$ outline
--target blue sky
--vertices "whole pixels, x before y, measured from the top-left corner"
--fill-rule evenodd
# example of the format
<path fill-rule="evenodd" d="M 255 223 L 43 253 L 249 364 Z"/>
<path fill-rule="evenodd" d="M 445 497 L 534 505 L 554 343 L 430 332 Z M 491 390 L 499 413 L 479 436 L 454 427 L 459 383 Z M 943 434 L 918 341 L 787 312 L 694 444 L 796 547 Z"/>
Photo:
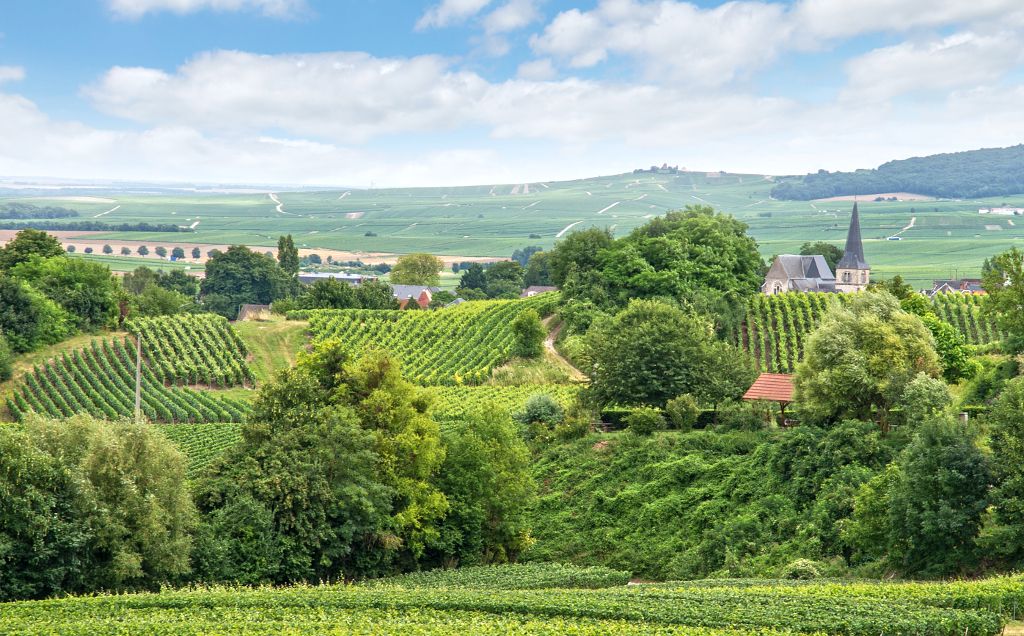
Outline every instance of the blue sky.
<path fill-rule="evenodd" d="M 783 174 L 874 166 L 891 158 L 1018 143 L 1024 140 L 1024 6 L 1017 0 L 796 0 L 792 2 L 643 0 L 437 0 L 432 2 L 291 0 L 45 0 L 3 3 L 0 14 L 0 175 L 208 182 L 367 185 L 435 185 L 552 180 L 628 171 L 637 166 L 665 162 L 693 168 Z"/>

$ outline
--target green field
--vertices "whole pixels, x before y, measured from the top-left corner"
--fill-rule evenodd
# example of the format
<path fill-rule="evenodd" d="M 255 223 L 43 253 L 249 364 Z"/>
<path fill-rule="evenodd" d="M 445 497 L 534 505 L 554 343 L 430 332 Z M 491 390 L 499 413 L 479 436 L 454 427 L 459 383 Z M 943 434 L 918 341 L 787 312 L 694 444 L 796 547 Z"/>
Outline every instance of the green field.
<path fill-rule="evenodd" d="M 300 248 L 390 253 L 424 251 L 446 256 L 508 257 L 514 249 L 533 244 L 550 247 L 565 228 L 610 227 L 618 236 L 666 211 L 690 204 L 706 203 L 748 222 L 764 256 L 796 251 L 804 241 L 825 240 L 843 244 L 851 202 L 775 201 L 768 195 L 775 182 L 760 175 L 676 174 L 627 174 L 573 181 L 514 185 L 309 192 L 276 192 L 282 211 L 267 194 L 109 195 L 110 199 L 82 201 L 38 198 L 16 199 L 42 205 L 61 205 L 79 210 L 84 220 L 112 209 L 112 199 L 119 207 L 101 217 L 104 222 L 198 223 L 193 234 L 115 233 L 92 235 L 91 239 L 217 245 L 236 243 L 272 247 L 281 233 L 293 233 Z M 982 259 L 1024 241 L 1024 219 L 978 215 L 978 208 L 1004 204 L 1024 207 L 1024 194 L 993 199 L 879 202 L 863 196 L 861 220 L 866 254 L 877 276 L 900 274 L 920 287 L 927 286 L 932 278 L 978 274 Z M 901 233 L 901 241 L 885 240 L 909 224 L 915 218 L 914 226 Z"/>

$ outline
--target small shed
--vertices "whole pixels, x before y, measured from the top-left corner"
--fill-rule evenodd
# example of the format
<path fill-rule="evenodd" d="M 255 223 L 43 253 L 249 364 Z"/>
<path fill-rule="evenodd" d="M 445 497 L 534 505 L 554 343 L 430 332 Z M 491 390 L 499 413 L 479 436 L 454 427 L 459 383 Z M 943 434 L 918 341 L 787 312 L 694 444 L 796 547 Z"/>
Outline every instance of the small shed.
<path fill-rule="evenodd" d="M 744 401 L 766 401 L 780 404 L 780 424 L 785 426 L 787 422 L 785 412 L 787 407 L 793 400 L 794 390 L 793 375 L 784 374 L 762 373 L 755 381 L 743 396 Z"/>

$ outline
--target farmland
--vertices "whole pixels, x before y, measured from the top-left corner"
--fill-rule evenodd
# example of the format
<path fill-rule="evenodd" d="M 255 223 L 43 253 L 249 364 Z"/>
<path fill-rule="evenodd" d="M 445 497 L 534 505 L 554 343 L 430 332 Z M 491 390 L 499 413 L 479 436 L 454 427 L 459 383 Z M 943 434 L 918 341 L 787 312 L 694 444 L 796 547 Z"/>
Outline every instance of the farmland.
<path fill-rule="evenodd" d="M 202 245 L 203 249 L 235 243 L 272 248 L 281 233 L 293 233 L 302 252 L 335 250 L 337 260 L 360 257 L 369 261 L 381 255 L 423 251 L 449 257 L 507 257 L 516 249 L 529 245 L 552 246 L 565 228 L 608 227 L 620 236 L 656 215 L 692 204 L 709 204 L 748 223 L 764 257 L 797 251 L 804 241 L 829 241 L 841 245 L 845 235 L 850 203 L 843 201 L 776 201 L 768 195 L 775 182 L 769 176 L 702 173 L 658 174 L 626 174 L 564 182 L 433 188 L 276 192 L 282 213 L 267 193 L 188 195 L 109 194 L 121 206 L 100 218 L 110 223 L 143 222 L 195 225 L 193 232 L 171 235 L 164 233 L 89 233 L 82 238 L 96 243 L 128 241 L 133 244 Z M 1005 205 L 1024 207 L 1024 194 L 986 199 L 873 201 L 871 196 L 861 197 L 861 219 L 866 255 L 876 277 L 900 274 L 917 287 L 929 287 L 932 278 L 978 274 L 982 260 L 1024 240 L 1024 225 L 1011 218 L 978 215 L 978 208 Z M 112 209 L 112 203 L 86 200 L 73 203 L 85 219 Z M 70 205 L 61 199 L 24 198 L 11 199 L 49 205 Z M 898 233 L 900 241 L 885 240 Z"/>
<path fill-rule="evenodd" d="M 371 585 L 329 585 L 275 589 L 220 588 L 16 603 L 7 605 L 0 621 L 0 630 L 31 634 L 43 633 L 92 634 L 125 633 L 183 634 L 287 631 L 294 634 L 366 632 L 440 634 L 462 631 L 477 634 L 675 634 L 686 636 L 771 635 L 785 633 L 811 634 L 977 636 L 997 635 L 1023 601 L 1019 579 L 994 579 L 971 584 L 929 585 L 882 584 L 860 585 L 751 581 L 736 585 L 679 582 L 652 586 L 623 586 L 626 573 L 553 564 L 547 566 L 475 568 L 456 573 L 386 579 Z"/>

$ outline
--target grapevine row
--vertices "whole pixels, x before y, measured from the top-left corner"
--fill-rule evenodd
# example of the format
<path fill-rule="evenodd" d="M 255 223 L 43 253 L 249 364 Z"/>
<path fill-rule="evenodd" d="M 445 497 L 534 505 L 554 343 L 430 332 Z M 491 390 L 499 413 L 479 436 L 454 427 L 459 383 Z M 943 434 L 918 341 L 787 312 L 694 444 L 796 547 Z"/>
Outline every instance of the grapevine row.
<path fill-rule="evenodd" d="M 564 408 L 568 407 L 576 397 L 580 389 L 575 385 L 532 385 L 510 386 L 449 386 L 436 388 L 432 416 L 439 421 L 460 420 L 473 413 L 498 409 L 506 412 L 513 413 L 521 409 L 529 398 L 535 395 L 546 395 L 552 398 Z"/>
<path fill-rule="evenodd" d="M 252 371 L 245 361 L 248 351 L 243 341 L 223 317 L 211 314 L 187 315 L 136 319 L 128 324 L 128 329 L 131 333 L 142 337 L 143 351 L 153 371 L 166 384 L 203 384 L 222 387 L 241 385 L 253 381 Z"/>

